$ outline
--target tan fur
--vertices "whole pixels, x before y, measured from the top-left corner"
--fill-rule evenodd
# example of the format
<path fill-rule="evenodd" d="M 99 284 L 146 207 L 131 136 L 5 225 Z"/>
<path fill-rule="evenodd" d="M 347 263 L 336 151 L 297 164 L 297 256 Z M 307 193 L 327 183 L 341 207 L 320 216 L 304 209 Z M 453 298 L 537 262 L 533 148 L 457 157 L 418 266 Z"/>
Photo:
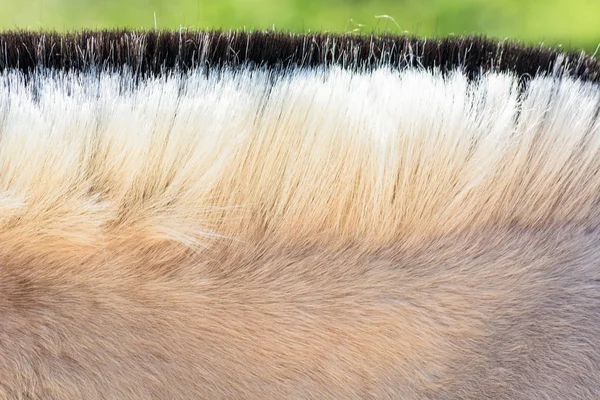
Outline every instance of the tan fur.
<path fill-rule="evenodd" d="M 272 77 L 263 71 L 226 71 L 208 78 L 194 72 L 183 78 L 160 78 L 129 87 L 127 76 L 66 75 L 55 78 L 40 76 L 35 90 L 15 74 L 4 73 L 0 86 L 0 394 L 8 399 L 371 398 L 548 398 L 593 399 L 600 396 L 600 243 L 597 229 L 600 182 L 600 91 L 597 85 L 566 79 L 536 77 L 522 93 L 512 75 L 490 74 L 471 84 L 460 72 L 448 77 L 416 70 L 356 73 L 330 68 Z"/>

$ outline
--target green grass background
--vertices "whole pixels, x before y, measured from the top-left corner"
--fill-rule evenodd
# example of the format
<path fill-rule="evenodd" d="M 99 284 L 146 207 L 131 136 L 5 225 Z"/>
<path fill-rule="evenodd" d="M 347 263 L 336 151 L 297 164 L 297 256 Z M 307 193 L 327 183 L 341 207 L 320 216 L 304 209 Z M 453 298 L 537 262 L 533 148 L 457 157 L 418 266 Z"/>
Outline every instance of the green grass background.
<path fill-rule="evenodd" d="M 596 51 L 600 43 L 600 0 L 0 0 L 0 29 L 26 28 L 35 30 L 54 29 L 61 31 L 88 28 L 126 27 L 131 28 L 155 28 L 155 16 L 158 29 L 178 29 L 182 27 L 196 29 L 216 28 L 231 29 L 277 29 L 297 32 L 322 31 L 370 33 L 374 31 L 403 32 L 425 36 L 483 34 L 502 39 L 507 38 L 570 48 L 582 48 L 591 53 Z"/>

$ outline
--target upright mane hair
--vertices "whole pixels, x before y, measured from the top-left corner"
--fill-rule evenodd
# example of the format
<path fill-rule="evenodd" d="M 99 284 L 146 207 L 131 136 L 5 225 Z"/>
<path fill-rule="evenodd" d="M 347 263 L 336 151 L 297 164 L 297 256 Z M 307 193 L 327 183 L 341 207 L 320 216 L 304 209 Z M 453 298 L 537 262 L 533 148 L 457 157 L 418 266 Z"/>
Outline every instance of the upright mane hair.
<path fill-rule="evenodd" d="M 66 33 L 0 32 L 0 398 L 29 400 L 66 399 L 600 399 L 600 61 L 584 54 L 478 37 L 423 39 L 413 37 L 252 32 L 147 32 L 109 31 Z"/>

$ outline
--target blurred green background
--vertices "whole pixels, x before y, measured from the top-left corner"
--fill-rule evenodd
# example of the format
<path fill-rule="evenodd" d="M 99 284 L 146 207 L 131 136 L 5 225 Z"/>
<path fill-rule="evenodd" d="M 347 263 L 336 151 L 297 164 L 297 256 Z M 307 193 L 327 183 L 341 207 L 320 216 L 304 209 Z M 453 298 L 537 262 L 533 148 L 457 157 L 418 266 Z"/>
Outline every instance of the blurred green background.
<path fill-rule="evenodd" d="M 591 53 L 595 53 L 600 43 L 600 0 L 218 0 L 0 0 L 0 29 L 28 28 L 36 30 L 45 29 L 70 30 L 84 28 L 107 28 L 112 27 L 151 28 L 170 29 L 188 28 L 197 29 L 215 28 L 232 29 L 269 29 L 290 30 L 295 32 L 322 31 L 349 32 L 406 32 L 423 36 L 438 36 L 452 34 L 485 34 L 502 39 L 508 38 L 573 48 L 582 48 Z"/>

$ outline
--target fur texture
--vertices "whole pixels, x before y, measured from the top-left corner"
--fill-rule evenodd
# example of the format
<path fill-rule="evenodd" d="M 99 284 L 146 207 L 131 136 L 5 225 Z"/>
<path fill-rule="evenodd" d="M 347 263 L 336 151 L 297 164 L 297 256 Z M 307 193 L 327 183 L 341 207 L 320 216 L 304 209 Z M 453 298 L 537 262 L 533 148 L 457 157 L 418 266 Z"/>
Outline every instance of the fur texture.
<path fill-rule="evenodd" d="M 8 399 L 255 399 L 259 398 L 522 399 L 600 399 L 600 91 L 593 59 L 555 54 L 552 63 L 530 75 L 513 67 L 474 69 L 457 62 L 443 68 L 394 62 L 305 65 L 222 61 L 209 67 L 181 68 L 182 60 L 165 70 L 141 69 L 130 63 L 89 61 L 74 68 L 40 62 L 28 68 L 6 51 L 0 81 L 0 397 Z M 268 56 L 290 61 L 275 48 L 262 47 Z M 514 59 L 527 59 L 527 50 L 510 47 Z M 114 55 L 127 48 L 113 38 Z M 98 54 L 89 46 L 80 54 Z M 254 43 L 269 37 L 254 34 Z"/>

